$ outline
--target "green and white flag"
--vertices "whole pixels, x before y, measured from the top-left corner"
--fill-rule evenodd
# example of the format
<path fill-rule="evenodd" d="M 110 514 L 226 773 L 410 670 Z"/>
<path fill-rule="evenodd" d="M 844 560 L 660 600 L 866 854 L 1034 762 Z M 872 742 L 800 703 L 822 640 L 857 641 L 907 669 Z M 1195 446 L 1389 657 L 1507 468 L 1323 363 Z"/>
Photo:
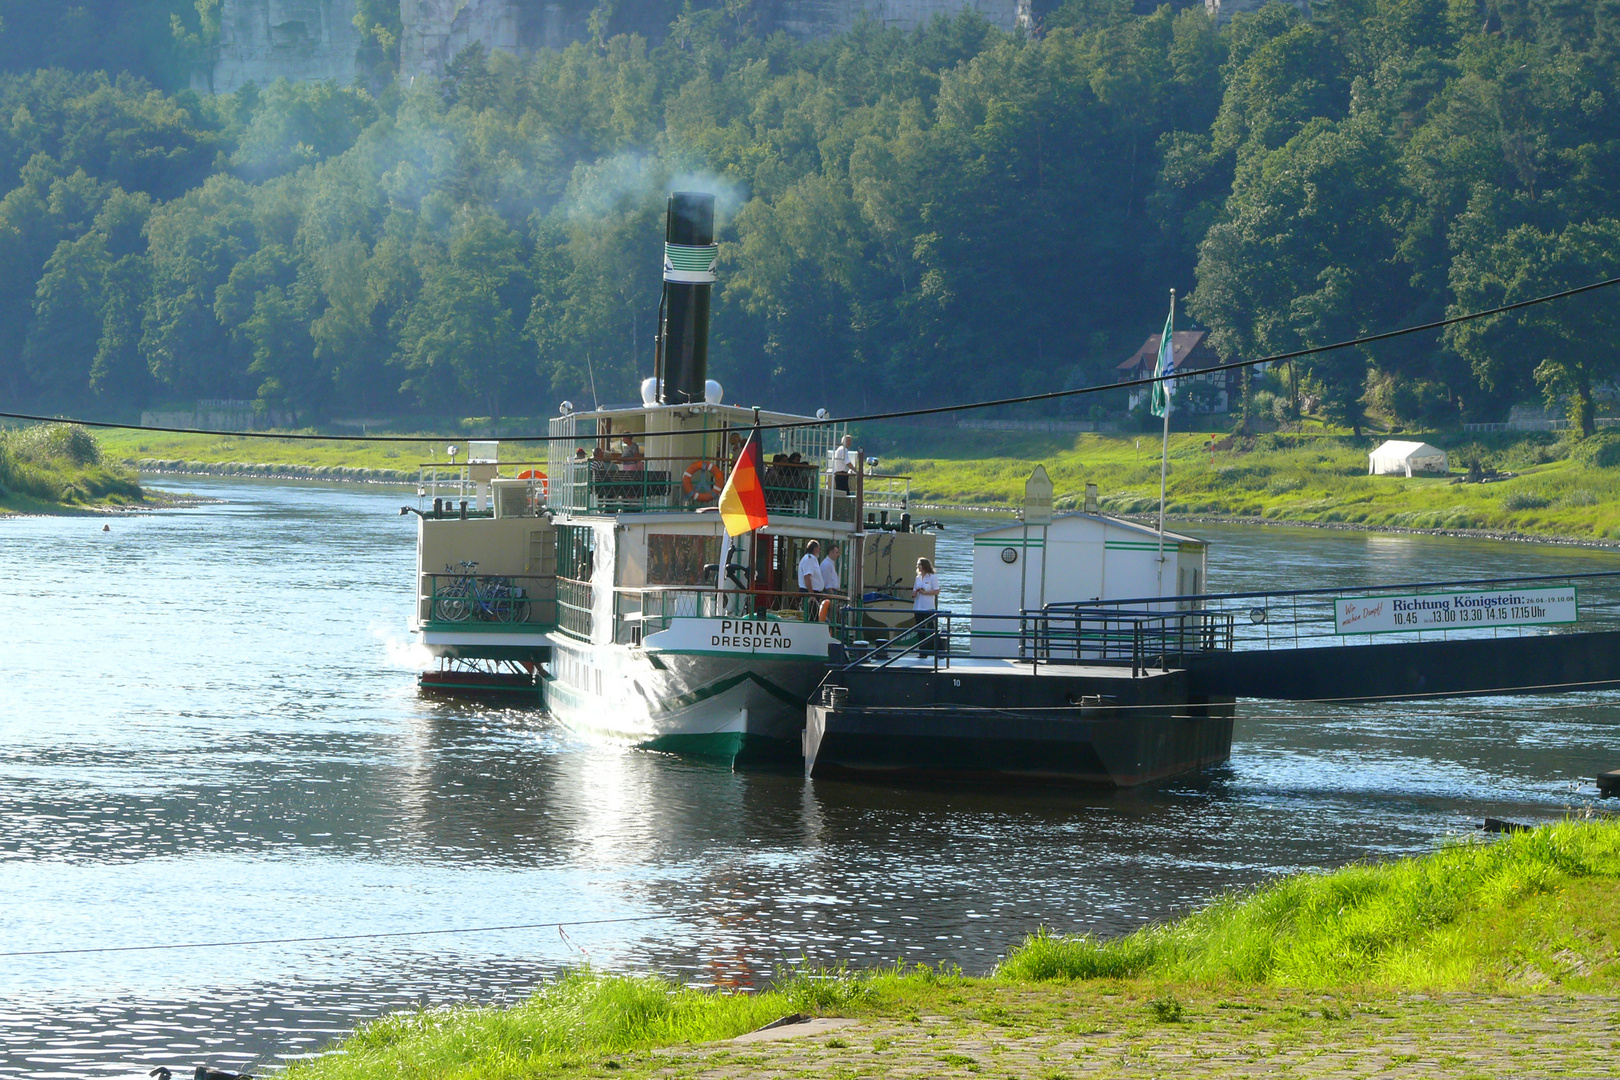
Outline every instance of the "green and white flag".
<path fill-rule="evenodd" d="M 1173 376 L 1175 369 L 1175 363 L 1173 343 L 1173 331 L 1174 311 L 1173 306 L 1164 326 L 1155 369 L 1155 377 L 1166 380 L 1153 383 L 1150 412 L 1155 416 L 1165 417 L 1171 409 L 1172 383 L 1165 377 Z"/>

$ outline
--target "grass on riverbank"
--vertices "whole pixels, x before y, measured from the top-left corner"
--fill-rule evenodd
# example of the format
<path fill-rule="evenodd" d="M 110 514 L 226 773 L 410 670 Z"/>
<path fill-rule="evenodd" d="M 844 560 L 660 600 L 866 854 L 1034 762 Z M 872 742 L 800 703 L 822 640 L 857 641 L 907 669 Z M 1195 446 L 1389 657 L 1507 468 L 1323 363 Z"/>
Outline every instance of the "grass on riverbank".
<path fill-rule="evenodd" d="M 0 431 L 0 510 L 17 513 L 50 513 L 68 509 L 140 504 L 144 495 L 133 472 L 110 461 L 95 437 L 82 427 L 64 425 L 39 425 L 27 428 Z"/>
<path fill-rule="evenodd" d="M 420 463 L 434 460 L 445 461 L 444 444 L 437 442 L 383 443 L 354 441 L 310 441 L 293 438 L 251 438 L 173 434 L 111 430 L 100 437 L 107 457 L 129 464 L 168 471 L 200 471 L 201 466 L 236 466 L 235 472 L 283 475 L 305 470 L 351 470 L 386 470 L 416 479 Z"/>
<path fill-rule="evenodd" d="M 1411 435 L 1447 448 L 1458 472 L 1471 461 L 1515 476 L 1502 482 L 1464 484 L 1441 478 L 1368 477 L 1366 452 L 1379 440 L 1315 431 L 1302 435 L 1271 435 L 1227 444 L 1209 433 L 1172 434 L 1167 508 L 1174 515 L 1401 528 L 1492 531 L 1610 540 L 1620 539 L 1620 465 L 1620 451 L 1593 452 L 1614 444 L 1612 433 L 1581 445 L 1551 434 Z M 1158 435 L 1041 435 L 888 425 L 862 428 L 861 441 L 881 454 L 884 471 L 911 474 L 915 499 L 925 504 L 1013 509 L 1018 505 L 1033 462 L 1044 462 L 1053 480 L 1060 510 L 1076 507 L 1088 482 L 1097 483 L 1106 511 L 1123 514 L 1148 514 L 1157 508 L 1159 474 Z M 415 480 L 421 462 L 445 459 L 441 443 L 314 442 L 114 431 L 101 436 L 107 458 L 154 470 Z M 503 447 L 504 457 L 544 458 L 543 446 Z"/>
<path fill-rule="evenodd" d="M 1601 434 L 1589 447 L 1541 433 L 1481 436 L 1401 435 L 1442 445 L 1459 474 L 1471 460 L 1515 477 L 1494 483 L 1452 483 L 1450 479 L 1367 476 L 1367 453 L 1380 439 L 1327 434 L 1262 436 L 1252 441 L 1224 440 L 1201 432 L 1171 435 L 1167 509 L 1176 515 L 1451 530 L 1466 529 L 1606 539 L 1620 539 L 1620 469 L 1607 463 L 1612 454 L 1594 453 L 1613 437 Z M 913 495 L 928 504 L 1017 507 L 1033 463 L 1042 461 L 1053 481 L 1059 508 L 1074 508 L 1089 482 L 1097 484 L 1106 511 L 1142 515 L 1157 509 L 1160 464 L 1158 435 L 1038 435 L 886 426 L 863 432 L 869 445 L 880 446 L 883 470 L 913 475 Z"/>
<path fill-rule="evenodd" d="M 1620 971 L 1613 968 L 1619 935 L 1620 821 L 1565 823 L 1486 841 L 1454 844 L 1424 858 L 1349 867 L 1333 873 L 1291 876 L 1253 892 L 1224 897 L 1178 921 L 1110 941 L 1038 934 L 1009 956 L 998 974 L 1014 981 L 1115 978 L 1275 984 L 1309 988 L 1369 984 L 1411 989 L 1458 989 L 1559 982 L 1610 982 Z"/>
<path fill-rule="evenodd" d="M 499 1078 L 546 1075 L 587 1066 L 637 1072 L 658 1064 L 640 1053 L 652 1048 L 727 1039 L 793 1012 L 897 1019 L 964 1010 L 1009 1029 L 1062 1026 L 1075 993 L 1138 1010 L 1147 1002 L 1160 1020 L 1179 1019 L 1180 1001 L 1219 992 L 1267 999 L 1299 989 L 1486 990 L 1545 989 L 1614 992 L 1620 967 L 1620 821 L 1570 821 L 1501 838 L 1462 841 L 1424 857 L 1289 877 L 1257 890 L 1220 899 L 1184 919 L 1109 942 L 1039 933 L 1025 942 L 988 978 L 971 978 L 926 969 L 799 975 L 757 995 L 720 994 L 683 987 L 659 978 L 572 973 L 515 1008 L 435 1010 L 389 1016 L 362 1029 L 334 1055 L 296 1066 L 287 1074 L 297 1080 L 355 1080 L 406 1075 L 425 1078 Z M 1006 991 L 1017 988 L 1024 1013 L 1009 1012 Z"/>

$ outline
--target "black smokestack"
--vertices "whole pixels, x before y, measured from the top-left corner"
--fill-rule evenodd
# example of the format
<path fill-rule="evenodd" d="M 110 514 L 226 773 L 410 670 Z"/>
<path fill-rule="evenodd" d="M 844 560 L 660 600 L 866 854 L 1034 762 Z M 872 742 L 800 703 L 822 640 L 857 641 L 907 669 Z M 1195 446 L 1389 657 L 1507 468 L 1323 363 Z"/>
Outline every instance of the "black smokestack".
<path fill-rule="evenodd" d="M 717 249 L 714 240 L 714 196 L 708 193 L 676 192 L 668 199 L 664 267 L 664 319 L 659 342 L 659 401 L 668 405 L 705 401 L 711 292 L 716 277 Z"/>

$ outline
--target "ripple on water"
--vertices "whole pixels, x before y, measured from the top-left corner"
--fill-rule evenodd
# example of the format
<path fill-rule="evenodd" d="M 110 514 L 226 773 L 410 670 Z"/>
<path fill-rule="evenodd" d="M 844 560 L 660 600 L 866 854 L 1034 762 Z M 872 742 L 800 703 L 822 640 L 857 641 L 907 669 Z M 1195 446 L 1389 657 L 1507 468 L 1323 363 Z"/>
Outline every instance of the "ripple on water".
<path fill-rule="evenodd" d="M 583 745 L 532 710 L 418 700 L 410 676 L 420 662 L 404 632 L 415 531 L 396 515 L 401 493 L 324 485 L 187 482 L 232 502 L 115 521 L 28 519 L 0 525 L 0 557 L 30 569 L 0 584 L 13 635 L 0 714 L 0 859 L 7 875 L 0 952 L 112 943 L 213 942 L 671 914 L 668 919 L 451 936 L 8 959 L 0 971 L 0 1077 L 131 1075 L 157 1064 L 245 1068 L 309 1055 L 356 1024 L 391 1010 L 517 999 L 568 965 L 663 970 L 695 985 L 757 986 L 782 964 L 929 961 L 983 971 L 1036 925 L 1116 934 L 1281 872 L 1423 849 L 1485 816 L 1552 817 L 1585 797 L 1569 784 L 1606 768 L 1620 695 L 1430 703 L 1358 709 L 1245 703 L 1232 763 L 1198 780 L 1122 794 L 877 787 L 738 773 L 664 756 Z M 1214 588 L 1256 588 L 1279 579 L 1347 584 L 1390 579 L 1412 564 L 1437 577 L 1610 568 L 1615 555 L 1406 537 L 1397 546 L 1358 533 L 1210 528 Z M 964 610 L 970 530 L 954 528 L 940 540 L 946 606 Z"/>

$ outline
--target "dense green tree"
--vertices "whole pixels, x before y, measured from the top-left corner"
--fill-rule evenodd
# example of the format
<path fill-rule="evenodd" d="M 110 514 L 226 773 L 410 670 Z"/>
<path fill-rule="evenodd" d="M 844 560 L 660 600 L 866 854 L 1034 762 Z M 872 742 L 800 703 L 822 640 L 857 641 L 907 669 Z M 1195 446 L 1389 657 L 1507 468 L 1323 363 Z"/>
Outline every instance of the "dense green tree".
<path fill-rule="evenodd" d="M 280 83 L 213 97 L 178 88 L 219 33 L 219 0 L 89 0 L 62 8 L 0 3 L 0 340 L 0 390 L 11 402 L 132 408 L 148 398 L 247 397 L 302 417 L 405 407 L 497 413 L 544 411 L 553 399 L 627 401 L 652 367 L 659 293 L 662 206 L 670 189 L 698 186 L 721 194 L 722 282 L 716 290 L 711 366 L 734 400 L 845 412 L 1108 381 L 1118 360 L 1160 324 L 1166 288 L 1176 286 L 1229 360 L 1327 342 L 1614 272 L 1608 239 L 1620 218 L 1620 0 L 1323 0 L 1271 4 L 1218 25 L 1197 5 L 1073 0 L 1043 11 L 1037 32 L 1003 34 L 971 14 L 900 33 L 869 19 L 825 41 L 759 35 L 759 5 L 670 6 L 670 33 L 656 45 L 613 29 L 663 3 L 601 5 L 595 41 L 521 58 L 469 48 L 437 80 L 391 83 L 403 23 L 398 0 L 359 0 L 363 86 Z M 1606 323 L 1571 308 L 1316 358 L 1298 365 L 1331 419 L 1493 417 L 1524 397 L 1555 397 L 1586 427 Z M 127 34 L 66 55 L 84 21 Z"/>
<path fill-rule="evenodd" d="M 447 250 L 424 266 L 422 292 L 411 309 L 402 340 L 402 359 L 410 377 L 407 385 L 425 404 L 450 393 L 483 406 L 488 416 L 499 417 L 516 402 L 532 406 L 532 395 L 519 391 L 518 380 L 529 364 L 522 339 L 522 318 L 528 293 L 521 238 L 491 214 L 467 213 L 454 222 Z"/>
<path fill-rule="evenodd" d="M 1588 436 L 1595 430 L 1594 382 L 1613 377 L 1620 365 L 1608 344 L 1620 329 L 1620 310 L 1611 296 L 1589 294 L 1564 302 L 1452 325 L 1446 332 L 1451 345 L 1470 362 L 1483 383 L 1521 376 L 1528 361 L 1535 363 L 1529 374 L 1552 407 L 1563 401 L 1573 428 Z M 1552 234 L 1528 225 L 1517 226 L 1499 239 L 1458 260 L 1452 272 L 1457 314 L 1514 302 L 1591 283 L 1620 271 L 1620 220 L 1575 224 Z"/>

